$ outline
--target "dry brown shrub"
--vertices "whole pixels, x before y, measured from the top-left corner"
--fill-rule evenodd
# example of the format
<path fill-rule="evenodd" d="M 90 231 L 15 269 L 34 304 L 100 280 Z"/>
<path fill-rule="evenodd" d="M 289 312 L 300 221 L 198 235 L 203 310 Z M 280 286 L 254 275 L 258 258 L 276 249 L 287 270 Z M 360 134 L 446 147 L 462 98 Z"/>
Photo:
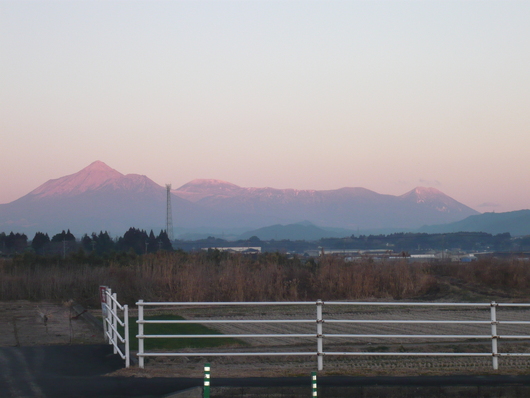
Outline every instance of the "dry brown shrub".
<path fill-rule="evenodd" d="M 404 260 L 375 262 L 366 258 L 358 262 L 350 262 L 338 257 L 324 256 L 311 263 L 276 254 L 250 257 L 238 254 L 213 255 L 202 253 L 189 254 L 180 252 L 151 254 L 133 259 L 125 265 L 118 262 L 102 266 L 69 263 L 65 264 L 43 265 L 37 262 L 29 265 L 18 264 L 8 259 L 0 259 L 0 300 L 28 299 L 33 300 L 64 300 L 73 299 L 86 305 L 98 306 L 98 285 L 108 285 L 119 295 L 120 301 L 131 304 L 140 299 L 151 301 L 294 301 L 322 299 L 327 300 L 356 300 L 373 298 L 392 299 L 408 299 L 422 296 L 432 290 L 440 276 L 454 278 L 462 281 L 523 291 L 528 288 L 530 281 L 530 265 L 517 261 L 485 260 L 470 264 L 447 264 L 437 265 L 409 263 Z"/>
<path fill-rule="evenodd" d="M 320 288 L 319 292 L 321 297 L 329 299 L 342 299 L 381 298 L 390 298 L 397 299 L 415 297 L 426 293 L 436 281 L 428 271 L 428 266 L 421 264 L 410 264 L 404 261 L 396 262 L 375 262 L 369 259 L 358 262 L 346 262 L 342 259 L 337 257 L 325 257 L 322 261 L 316 277 Z"/>
<path fill-rule="evenodd" d="M 469 264 L 461 264 L 455 267 L 453 274 L 464 281 L 471 283 L 481 284 L 491 288 L 525 291 L 530 287 L 530 264 L 515 258 L 503 260 L 493 258 L 480 260 Z"/>

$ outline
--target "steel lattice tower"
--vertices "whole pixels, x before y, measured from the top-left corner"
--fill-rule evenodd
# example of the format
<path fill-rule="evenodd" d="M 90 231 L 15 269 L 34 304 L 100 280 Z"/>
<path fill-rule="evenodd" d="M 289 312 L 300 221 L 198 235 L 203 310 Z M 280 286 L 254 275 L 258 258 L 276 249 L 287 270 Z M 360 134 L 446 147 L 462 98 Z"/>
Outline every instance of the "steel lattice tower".
<path fill-rule="evenodd" d="M 166 232 L 168 237 L 170 241 L 174 241 L 173 230 L 172 210 L 171 201 L 171 184 L 166 184 L 167 197 L 166 216 Z"/>

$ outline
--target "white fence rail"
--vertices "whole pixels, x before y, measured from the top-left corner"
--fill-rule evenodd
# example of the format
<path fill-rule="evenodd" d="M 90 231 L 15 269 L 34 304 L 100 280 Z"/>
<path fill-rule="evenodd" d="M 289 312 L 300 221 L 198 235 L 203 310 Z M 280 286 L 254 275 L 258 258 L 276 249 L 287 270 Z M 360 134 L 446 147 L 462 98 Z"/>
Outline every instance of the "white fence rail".
<path fill-rule="evenodd" d="M 121 358 L 125 360 L 125 366 L 130 368 L 130 352 L 129 329 L 128 305 L 122 305 L 118 302 L 116 293 L 112 293 L 112 289 L 101 285 L 100 290 L 102 307 L 103 323 L 105 339 L 110 345 L 113 345 L 113 350 L 114 354 L 119 354 Z M 121 334 L 118 325 L 124 329 Z M 123 344 L 123 348 L 120 347 L 120 343 Z"/>
<path fill-rule="evenodd" d="M 140 368 L 144 367 L 144 358 L 159 356 L 170 357 L 187 356 L 312 356 L 317 356 L 318 370 L 323 370 L 324 356 L 401 356 L 450 357 L 491 357 L 493 370 L 499 368 L 498 358 L 504 356 L 530 356 L 530 352 L 499 352 L 498 340 L 528 341 L 530 337 L 530 317 L 523 320 L 498 320 L 497 311 L 503 307 L 523 307 L 530 308 L 530 304 L 516 303 L 482 303 L 386 302 L 324 302 L 320 300 L 313 302 L 146 302 L 140 300 L 136 303 L 138 307 L 138 334 L 139 344 L 138 355 Z M 207 352 L 146 352 L 144 343 L 145 339 L 156 339 L 159 338 L 174 338 L 178 339 L 195 338 L 211 339 L 216 338 L 301 338 L 315 338 L 316 350 L 296 352 L 275 351 L 251 352 L 221 352 L 217 351 Z M 316 306 L 316 317 L 309 319 L 218 319 L 160 320 L 145 320 L 144 307 L 187 308 L 194 306 L 204 306 L 212 308 L 227 306 L 284 306 Z M 488 342 L 491 341 L 491 349 L 486 352 L 416 352 L 330 351 L 324 350 L 324 339 L 327 343 L 333 339 L 353 339 L 357 341 L 365 339 L 388 340 L 401 340 L 418 339 L 423 341 L 460 340 L 465 342 L 470 339 Z M 329 317 L 324 320 L 323 307 L 345 306 L 366 308 L 370 306 L 379 307 L 435 307 L 481 309 L 486 310 L 483 319 L 475 320 L 464 319 L 450 320 L 428 319 L 421 320 L 413 319 L 349 319 L 333 319 Z M 145 334 L 144 325 L 151 324 L 278 324 L 284 325 L 293 324 L 314 324 L 314 332 L 308 333 L 243 333 L 214 335 L 210 334 L 173 334 L 165 335 Z M 324 333 L 324 325 L 330 329 L 332 324 L 349 324 L 354 328 L 364 324 L 383 325 L 439 325 L 443 330 L 442 325 L 484 325 L 486 331 L 480 334 L 474 333 L 453 334 L 441 332 L 437 334 L 405 332 L 396 334 L 368 333 Z M 525 330 L 516 334 L 499 334 L 498 327 L 506 325 L 521 325 Z"/>

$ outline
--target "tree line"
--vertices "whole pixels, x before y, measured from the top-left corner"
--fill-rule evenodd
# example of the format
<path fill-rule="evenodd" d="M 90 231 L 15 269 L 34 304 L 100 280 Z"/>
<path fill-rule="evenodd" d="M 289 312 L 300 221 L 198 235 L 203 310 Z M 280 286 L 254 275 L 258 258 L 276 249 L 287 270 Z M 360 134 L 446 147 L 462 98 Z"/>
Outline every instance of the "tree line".
<path fill-rule="evenodd" d="M 0 255 L 5 256 L 27 253 L 46 256 L 65 256 L 74 253 L 103 257 L 118 253 L 139 255 L 154 253 L 161 250 L 170 251 L 174 248 L 190 252 L 212 247 L 255 246 L 261 247 L 262 252 L 278 252 L 303 253 L 309 250 L 317 250 L 321 248 L 333 250 L 359 250 L 386 249 L 396 252 L 419 253 L 431 250 L 448 250 L 459 249 L 469 251 L 510 251 L 515 252 L 530 251 L 530 236 L 514 238 L 509 233 L 493 234 L 478 232 L 462 232 L 441 234 L 413 233 L 395 233 L 387 235 L 363 235 L 340 238 L 325 238 L 315 241 L 289 240 L 277 240 L 263 241 L 255 236 L 243 240 L 231 241 L 210 236 L 208 238 L 191 241 L 177 240 L 170 242 L 166 232 L 162 230 L 157 236 L 152 230 L 148 233 L 144 230 L 131 228 L 121 237 L 111 237 L 108 232 L 85 234 L 78 240 L 68 229 L 50 237 L 47 233 L 37 232 L 31 241 L 25 234 L 11 232 L 10 234 L 0 233 Z"/>
<path fill-rule="evenodd" d="M 264 252 L 271 252 L 275 251 L 301 253 L 310 250 L 316 250 L 322 248 L 332 250 L 364 250 L 385 249 L 397 252 L 420 253 L 431 250 L 448 250 L 457 249 L 469 251 L 530 251 L 530 236 L 514 238 L 509 233 L 493 234 L 481 232 L 474 232 L 438 233 L 433 234 L 423 233 L 412 233 L 402 232 L 385 235 L 353 235 L 342 238 L 325 238 L 315 241 L 293 240 L 274 240 L 264 241 L 255 236 L 243 240 L 229 241 L 211 236 L 207 238 L 193 241 L 176 240 L 173 246 L 189 251 L 211 247 L 250 246 L 260 246 Z"/>
<path fill-rule="evenodd" d="M 503 251 L 516 249 L 523 250 L 530 250 L 530 237 L 520 238 L 515 239 L 508 233 L 493 234 L 482 232 L 471 232 L 437 233 L 433 234 L 423 233 L 409 233 L 401 232 L 385 235 L 362 235 L 339 239 L 321 239 L 323 246 L 338 249 L 354 248 L 361 249 L 378 249 L 386 247 L 390 249 L 395 248 L 395 250 L 411 252 L 419 252 L 427 250 L 435 250 L 456 249 L 472 251 Z"/>
<path fill-rule="evenodd" d="M 10 256 L 18 254 L 29 253 L 44 256 L 65 256 L 74 253 L 82 253 L 100 256 L 118 252 L 129 252 L 137 255 L 157 252 L 161 250 L 171 251 L 173 249 L 166 232 L 162 230 L 156 237 L 152 229 L 149 234 L 145 230 L 130 228 L 122 237 L 112 238 L 107 231 L 83 235 L 79 240 L 68 230 L 54 235 L 50 238 L 47 233 L 37 232 L 29 242 L 27 235 L 20 233 L 0 233 L 0 253 L 4 256 Z"/>

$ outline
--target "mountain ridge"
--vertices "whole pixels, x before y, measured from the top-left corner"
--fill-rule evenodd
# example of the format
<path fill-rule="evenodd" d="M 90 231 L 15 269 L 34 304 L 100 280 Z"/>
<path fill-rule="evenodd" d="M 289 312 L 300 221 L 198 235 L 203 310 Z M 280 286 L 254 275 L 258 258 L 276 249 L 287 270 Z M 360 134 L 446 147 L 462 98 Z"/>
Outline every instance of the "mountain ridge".
<path fill-rule="evenodd" d="M 360 187 L 347 187 L 331 190 L 308 190 L 243 187 L 221 180 L 196 179 L 171 191 L 173 214 L 173 225 L 184 230 L 203 229 L 221 230 L 228 229 L 251 230 L 276 224 L 293 224 L 305 220 L 323 227 L 361 230 L 418 228 L 424 225 L 440 224 L 462 220 L 467 216 L 479 213 L 433 188 L 418 187 L 400 196 L 382 194 Z M 0 206 L 0 230 L 19 228 L 29 232 L 53 232 L 51 228 L 68 229 L 84 233 L 102 230 L 110 230 L 120 233 L 131 227 L 147 229 L 161 229 L 165 228 L 166 204 L 166 189 L 144 175 L 134 174 L 125 175 L 97 160 L 76 173 L 50 180 L 15 201 Z"/>

